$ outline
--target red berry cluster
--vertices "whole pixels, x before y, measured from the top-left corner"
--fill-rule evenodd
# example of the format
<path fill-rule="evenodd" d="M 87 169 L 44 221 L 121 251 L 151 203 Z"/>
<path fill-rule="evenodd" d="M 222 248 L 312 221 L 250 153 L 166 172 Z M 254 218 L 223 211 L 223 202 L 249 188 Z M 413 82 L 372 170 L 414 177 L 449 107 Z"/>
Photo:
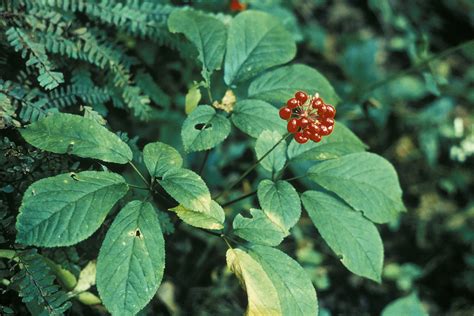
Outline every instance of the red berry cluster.
<path fill-rule="evenodd" d="M 295 97 L 288 100 L 286 106 L 284 106 L 280 109 L 279 114 L 281 118 L 288 121 L 287 129 L 289 133 L 293 133 L 296 141 L 301 144 L 305 143 L 309 140 L 316 142 L 321 141 L 322 137 L 331 134 L 334 128 L 334 119 L 336 112 L 335 108 L 331 105 L 325 104 L 318 94 L 314 96 L 308 96 L 306 92 L 299 91 L 295 93 Z"/>

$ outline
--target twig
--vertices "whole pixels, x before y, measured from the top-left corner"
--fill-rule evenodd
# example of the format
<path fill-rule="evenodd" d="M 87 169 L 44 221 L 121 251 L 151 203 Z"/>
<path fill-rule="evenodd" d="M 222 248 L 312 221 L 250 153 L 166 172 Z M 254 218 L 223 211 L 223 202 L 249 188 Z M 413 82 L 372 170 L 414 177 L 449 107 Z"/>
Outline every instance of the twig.
<path fill-rule="evenodd" d="M 222 207 L 226 207 L 240 201 L 252 196 L 256 194 L 257 192 L 257 190 L 254 191 L 249 193 L 241 196 L 232 200 L 221 205 Z"/>

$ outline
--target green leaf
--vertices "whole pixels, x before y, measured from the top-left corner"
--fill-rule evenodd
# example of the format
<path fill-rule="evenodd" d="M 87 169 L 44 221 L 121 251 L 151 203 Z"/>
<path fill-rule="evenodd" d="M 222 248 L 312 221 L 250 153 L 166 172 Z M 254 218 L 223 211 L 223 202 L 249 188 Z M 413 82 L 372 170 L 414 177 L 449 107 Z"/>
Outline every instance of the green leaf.
<path fill-rule="evenodd" d="M 300 217 L 301 213 L 301 206 L 298 194 L 294 187 L 288 182 L 280 180 L 275 182 L 268 180 L 262 180 L 259 185 L 257 192 L 260 205 L 265 214 L 275 223 L 284 230 L 288 230 L 296 224 Z"/>
<path fill-rule="evenodd" d="M 337 122 L 331 135 L 323 138 L 320 143 L 308 142 L 304 144 L 300 144 L 293 140 L 290 143 L 288 147 L 288 158 L 293 161 L 310 160 L 325 160 L 337 158 L 348 154 L 366 151 L 366 145 L 351 131 L 347 127 L 341 123 Z"/>
<path fill-rule="evenodd" d="M 194 111 L 197 107 L 202 96 L 200 90 L 199 85 L 193 85 L 188 91 L 185 97 L 185 113 L 188 115 Z"/>
<path fill-rule="evenodd" d="M 285 104 L 287 100 L 293 97 L 296 91 L 304 91 L 312 95 L 319 93 L 321 98 L 327 103 L 335 105 L 340 100 L 334 89 L 327 79 L 320 73 L 316 70 L 308 66 L 300 64 L 287 66 L 278 68 L 267 72 L 252 81 L 248 89 L 249 98 L 260 99 L 271 103 L 278 106 Z"/>
<path fill-rule="evenodd" d="M 143 156 L 144 162 L 151 176 L 156 177 L 162 177 L 166 171 L 172 168 L 181 168 L 183 163 L 183 159 L 177 150 L 171 146 L 164 143 L 158 142 L 154 142 L 146 145 L 143 150 Z"/>
<path fill-rule="evenodd" d="M 118 214 L 108 231 L 100 250 L 97 265 L 97 289 L 104 304 L 112 315 L 134 315 L 142 309 L 154 296 L 162 280 L 165 263 L 165 248 L 163 236 L 155 209 L 150 203 L 138 201 L 130 201 Z"/>
<path fill-rule="evenodd" d="M 247 253 L 240 249 L 235 248 L 227 250 L 226 257 L 227 265 L 229 268 L 237 277 L 247 293 L 248 299 L 248 305 L 246 315 L 250 316 L 263 315 L 282 315 L 282 311 L 277 291 L 269 277 L 261 265 Z"/>
<path fill-rule="evenodd" d="M 187 209 L 181 205 L 179 205 L 169 210 L 176 213 L 178 217 L 186 223 L 192 226 L 206 229 L 215 230 L 220 230 L 224 228 L 225 215 L 224 211 L 220 205 L 216 202 L 212 200 L 209 212 L 199 212 L 191 209 Z"/>
<path fill-rule="evenodd" d="M 203 66 L 203 76 L 206 78 L 213 70 L 220 69 L 224 55 L 227 35 L 225 25 L 219 20 L 209 15 L 193 10 L 174 10 L 168 19 L 168 26 L 171 33 L 183 33 L 197 48 L 199 55 L 199 59 Z"/>
<path fill-rule="evenodd" d="M 227 51 L 225 59 L 225 64 L 224 79 L 226 84 L 229 85 L 244 81 L 253 77 L 265 69 L 288 62 L 293 59 L 296 53 L 296 45 L 290 33 L 288 33 L 278 20 L 270 15 L 262 12 L 247 10 L 236 16 L 231 23 L 228 31 L 227 46 Z"/>
<path fill-rule="evenodd" d="M 402 200 L 402 191 L 400 187 L 397 174 L 393 166 L 385 159 L 377 155 L 363 152 L 351 154 L 335 159 L 324 161 L 309 169 L 308 174 L 309 178 L 327 190 L 334 192 L 356 210 L 361 211 L 371 220 L 377 223 L 386 223 L 396 218 L 398 212 L 405 210 Z"/>
<path fill-rule="evenodd" d="M 380 282 L 383 265 L 383 245 L 378 231 L 373 223 L 363 217 L 360 213 L 353 210 L 346 204 L 336 198 L 325 193 L 313 191 L 307 191 L 302 196 L 303 204 L 311 219 L 323 238 L 334 252 L 341 258 L 341 262 L 352 272 L 358 275 Z"/>
<path fill-rule="evenodd" d="M 300 265 L 289 256 L 277 249 L 265 246 L 253 245 L 248 253 L 258 263 L 259 263 L 268 276 L 277 291 L 282 313 L 280 315 L 290 315 L 295 316 L 300 315 L 304 316 L 309 315 L 318 315 L 318 305 L 315 290 L 310 279 Z"/>
<path fill-rule="evenodd" d="M 205 183 L 199 175 L 190 170 L 182 168 L 173 168 L 164 173 L 162 180 L 158 181 L 165 191 L 186 208 L 196 212 L 207 213 L 211 212 L 211 198 L 209 190 Z"/>
<path fill-rule="evenodd" d="M 286 133 L 286 122 L 279 117 L 278 110 L 270 104 L 264 101 L 247 99 L 236 103 L 233 113 L 231 117 L 232 121 L 240 130 L 254 138 L 256 138 L 265 130 L 274 130 L 282 135 Z"/>
<path fill-rule="evenodd" d="M 282 140 L 262 161 L 261 159 L 260 165 L 265 169 L 273 174 L 274 174 L 282 170 L 285 165 L 286 161 L 286 142 Z M 260 159 L 280 141 L 284 136 L 275 131 L 265 130 L 260 135 L 257 139 L 256 143 L 255 148 L 257 159 Z"/>
<path fill-rule="evenodd" d="M 248 241 L 258 244 L 272 246 L 278 246 L 289 233 L 273 222 L 262 210 L 254 209 L 253 208 L 249 210 L 252 218 L 247 218 L 239 214 L 234 218 L 233 225 L 234 233 L 238 236 Z"/>
<path fill-rule="evenodd" d="M 25 192 L 16 225 L 17 233 L 16 241 L 22 244 L 48 247 L 67 246 L 75 244 L 87 238 L 99 228 L 108 213 L 115 203 L 127 193 L 128 187 L 124 179 L 118 174 L 107 172 L 84 171 L 79 173 L 69 173 L 39 180 L 31 185 Z"/>
<path fill-rule="evenodd" d="M 416 293 L 410 295 L 396 300 L 387 305 L 382 312 L 381 316 L 397 316 L 401 315 L 420 316 L 428 316 L 428 314 L 425 310 Z"/>
<path fill-rule="evenodd" d="M 43 150 L 61 154 L 67 153 L 76 155 L 80 157 L 98 159 L 103 161 L 124 164 L 132 160 L 132 150 L 120 138 L 95 121 L 76 115 L 61 113 L 57 113 L 31 124 L 20 130 L 21 134 L 26 141 L 32 145 Z"/>
<path fill-rule="evenodd" d="M 186 119 L 183 124 L 181 134 L 185 150 L 189 152 L 206 150 L 214 147 L 218 144 L 226 139 L 230 132 L 231 128 L 230 122 L 224 115 L 216 113 L 215 109 L 212 107 L 207 105 L 203 105 L 196 108 Z"/>

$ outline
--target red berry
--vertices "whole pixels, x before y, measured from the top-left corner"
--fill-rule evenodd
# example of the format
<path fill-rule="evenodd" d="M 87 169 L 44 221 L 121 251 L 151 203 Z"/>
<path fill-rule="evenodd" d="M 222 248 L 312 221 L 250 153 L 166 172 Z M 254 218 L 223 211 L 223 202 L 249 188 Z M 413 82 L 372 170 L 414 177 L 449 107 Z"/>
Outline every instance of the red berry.
<path fill-rule="evenodd" d="M 313 134 L 307 127 L 303 132 L 303 136 L 308 138 L 311 139 L 311 138 L 313 135 Z"/>
<path fill-rule="evenodd" d="M 330 132 L 329 131 L 327 126 L 323 125 L 321 125 L 320 128 L 321 129 L 320 134 L 321 136 L 325 136 L 329 135 Z"/>
<path fill-rule="evenodd" d="M 293 109 L 299 106 L 300 106 L 300 102 L 295 98 L 292 98 L 288 100 L 287 103 L 288 108 Z"/>
<path fill-rule="evenodd" d="M 324 118 L 322 124 L 325 125 L 327 126 L 325 127 L 333 126 L 334 124 L 334 119 L 330 118 Z"/>
<path fill-rule="evenodd" d="M 309 138 L 313 141 L 317 143 L 321 141 L 322 137 L 320 134 L 316 133 L 315 133 Z"/>
<path fill-rule="evenodd" d="M 287 120 L 291 117 L 292 113 L 292 110 L 290 108 L 286 107 L 282 107 L 279 112 L 280 118 L 285 119 L 283 120 Z"/>
<path fill-rule="evenodd" d="M 322 104 L 324 105 L 319 106 L 318 111 L 318 115 L 324 117 L 327 111 L 327 109 L 326 105 Z"/>
<path fill-rule="evenodd" d="M 331 105 L 326 105 L 326 109 L 325 116 L 327 118 L 334 118 L 336 113 L 336 112 L 335 108 Z"/>
<path fill-rule="evenodd" d="M 312 103 L 312 107 L 315 109 L 319 109 L 320 106 L 324 105 L 324 103 L 322 99 L 320 98 L 317 98 L 313 99 L 311 103 Z"/>
<path fill-rule="evenodd" d="M 292 133 L 296 133 L 298 131 L 298 127 L 299 128 L 297 119 L 293 118 L 294 119 L 289 120 L 287 126 L 287 128 L 288 132 Z"/>
<path fill-rule="evenodd" d="M 328 135 L 332 133 L 334 128 L 334 125 L 329 125 L 331 126 L 327 126 L 328 134 Z"/>
<path fill-rule="evenodd" d="M 305 92 L 299 91 L 295 93 L 295 98 L 302 104 L 303 104 L 307 101 L 308 97 L 308 96 Z"/>
<path fill-rule="evenodd" d="M 299 127 L 301 127 L 303 129 L 307 127 L 310 122 L 307 118 L 304 117 L 300 119 L 298 123 L 299 123 Z"/>
<path fill-rule="evenodd" d="M 316 134 L 314 133 L 318 133 L 320 132 L 320 128 L 317 124 L 313 123 L 314 124 L 310 124 L 308 127 L 308 129 L 309 129 L 311 133 Z"/>
<path fill-rule="evenodd" d="M 297 142 L 301 144 L 306 143 L 308 140 L 308 138 L 304 136 L 302 132 L 298 132 L 296 133 L 295 133 L 294 137 L 296 141 Z"/>

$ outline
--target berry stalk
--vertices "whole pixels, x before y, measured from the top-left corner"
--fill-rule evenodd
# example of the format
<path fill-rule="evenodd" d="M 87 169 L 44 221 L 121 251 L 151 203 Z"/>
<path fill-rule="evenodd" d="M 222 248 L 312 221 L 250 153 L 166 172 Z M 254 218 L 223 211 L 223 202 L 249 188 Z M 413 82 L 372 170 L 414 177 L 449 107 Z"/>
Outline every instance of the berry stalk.
<path fill-rule="evenodd" d="M 236 185 L 242 181 L 246 176 L 258 166 L 261 161 L 265 158 L 283 141 L 291 134 L 288 133 L 285 135 L 271 148 L 259 159 L 241 175 L 239 178 L 226 188 L 223 191 L 213 198 L 214 200 L 227 193 Z"/>

